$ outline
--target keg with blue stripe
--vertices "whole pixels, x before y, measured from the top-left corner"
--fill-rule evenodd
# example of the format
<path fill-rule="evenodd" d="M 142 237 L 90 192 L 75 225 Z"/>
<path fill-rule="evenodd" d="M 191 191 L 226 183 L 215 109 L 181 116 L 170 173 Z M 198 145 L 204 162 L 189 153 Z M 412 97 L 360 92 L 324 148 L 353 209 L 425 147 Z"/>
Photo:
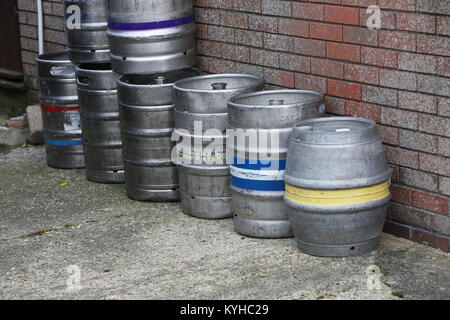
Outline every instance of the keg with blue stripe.
<path fill-rule="evenodd" d="M 40 55 L 37 59 L 40 89 L 40 99 L 43 121 L 43 127 L 44 139 L 47 155 L 47 164 L 53 167 L 66 169 L 81 168 L 85 166 L 83 147 L 77 89 L 77 85 L 74 67 L 69 59 L 69 54 L 68 50 L 62 50 Z"/>
<path fill-rule="evenodd" d="M 177 145 L 179 159 L 176 159 L 180 184 L 180 193 L 183 212 L 194 217 L 206 219 L 232 218 L 229 162 L 227 161 L 226 148 L 227 129 L 229 128 L 227 108 L 227 100 L 236 95 L 262 90 L 265 84 L 264 80 L 257 76 L 242 74 L 216 74 L 190 78 L 178 81 L 174 85 L 175 125 L 175 135 L 182 140 Z"/>
<path fill-rule="evenodd" d="M 285 174 L 286 192 L 284 200 L 288 206 L 288 212 L 299 249 L 304 253 L 320 256 L 349 256 L 360 255 L 375 250 L 378 246 L 388 210 L 390 195 L 389 188 L 391 171 L 388 167 L 381 139 L 375 122 L 367 119 L 344 117 L 338 117 L 302 121 L 294 126 L 289 148 Z"/>
<path fill-rule="evenodd" d="M 231 150 L 231 181 L 233 217 L 235 231 L 246 236 L 262 238 L 284 238 L 293 236 L 291 225 L 283 199 L 285 188 L 283 176 L 286 165 L 286 159 L 292 126 L 300 120 L 321 117 L 325 114 L 324 98 L 322 94 L 312 91 L 298 90 L 277 90 L 252 93 L 237 96 L 229 100 L 228 104 L 229 122 L 234 131 L 234 137 L 229 137 L 229 150 Z"/>
<path fill-rule="evenodd" d="M 107 28 L 106 9 L 104 0 L 64 0 L 66 15 L 66 25 L 68 37 L 68 43 L 70 50 L 70 60 L 76 64 L 83 63 L 108 62 L 110 59 L 110 53 L 108 39 L 106 32 Z"/>
<path fill-rule="evenodd" d="M 100 183 L 123 183 L 125 178 L 120 127 L 119 109 L 117 95 L 117 82 L 118 75 L 112 71 L 110 63 L 83 63 L 76 68 L 78 87 L 78 91 L 86 167 L 85 173 L 88 180 Z"/>
<path fill-rule="evenodd" d="M 195 37 L 196 27 L 194 20 L 193 5 L 193 0 L 136 0 L 132 1 L 114 0 L 106 0 L 107 6 L 108 28 L 107 33 L 109 38 L 111 50 L 111 59 L 113 70 L 122 74 L 151 74 L 168 72 L 193 67 L 196 62 L 196 41 Z"/>
<path fill-rule="evenodd" d="M 171 138 L 175 126 L 173 98 L 173 83 L 181 79 L 199 75 L 200 71 L 194 68 L 161 74 L 145 75 L 124 75 L 118 79 L 118 92 L 121 120 L 121 128 L 123 145 L 126 179 L 126 193 L 131 199 L 141 201 L 179 201 L 179 187 L 177 169 L 171 158 L 172 153 L 175 143 Z"/>

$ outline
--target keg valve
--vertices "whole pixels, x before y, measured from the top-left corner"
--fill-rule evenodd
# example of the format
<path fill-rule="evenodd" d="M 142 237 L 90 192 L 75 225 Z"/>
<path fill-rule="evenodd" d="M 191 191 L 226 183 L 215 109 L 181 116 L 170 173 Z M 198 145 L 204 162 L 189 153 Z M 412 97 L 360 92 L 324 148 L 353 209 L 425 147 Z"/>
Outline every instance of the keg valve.
<path fill-rule="evenodd" d="M 284 105 L 284 100 L 282 99 L 273 99 L 269 100 L 269 105 L 273 106 L 276 105 Z"/>
<path fill-rule="evenodd" d="M 167 79 L 166 78 L 162 76 L 158 76 L 158 77 L 154 79 L 155 84 L 160 85 L 165 83 L 163 82 Z"/>
<path fill-rule="evenodd" d="M 220 83 L 215 83 L 211 84 L 211 85 L 214 91 L 215 90 L 225 90 L 227 86 L 227 83 L 223 82 L 218 82 Z"/>

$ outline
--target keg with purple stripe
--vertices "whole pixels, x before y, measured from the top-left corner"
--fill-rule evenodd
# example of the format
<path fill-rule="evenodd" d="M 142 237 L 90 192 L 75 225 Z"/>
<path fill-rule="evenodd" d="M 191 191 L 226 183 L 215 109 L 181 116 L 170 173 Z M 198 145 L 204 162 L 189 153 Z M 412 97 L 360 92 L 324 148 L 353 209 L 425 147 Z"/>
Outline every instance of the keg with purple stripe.
<path fill-rule="evenodd" d="M 325 116 L 324 96 L 318 92 L 299 90 L 279 90 L 277 91 L 265 91 L 241 95 L 228 100 L 229 123 L 233 129 L 233 135 L 228 138 L 228 148 L 231 158 L 231 172 L 232 208 L 234 215 L 234 221 L 235 231 L 246 236 L 262 238 L 284 238 L 293 236 L 292 230 L 283 199 L 285 192 L 285 185 L 283 180 L 289 141 L 293 125 L 301 120 Z"/>
<path fill-rule="evenodd" d="M 175 0 L 171 1 L 163 0 L 136 0 L 132 1 L 114 0 L 106 0 L 107 8 L 108 28 L 107 32 L 111 49 L 111 63 L 114 71 L 123 74 L 152 74 L 168 72 L 193 67 L 196 62 L 196 43 L 195 36 L 196 28 L 194 20 L 192 0 Z"/>

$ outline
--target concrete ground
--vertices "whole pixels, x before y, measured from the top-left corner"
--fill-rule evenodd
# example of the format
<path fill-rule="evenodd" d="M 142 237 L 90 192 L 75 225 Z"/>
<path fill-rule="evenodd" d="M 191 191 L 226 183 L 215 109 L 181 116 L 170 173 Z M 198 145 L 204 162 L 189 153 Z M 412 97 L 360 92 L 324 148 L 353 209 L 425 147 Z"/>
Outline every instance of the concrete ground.
<path fill-rule="evenodd" d="M 294 239 L 276 240 L 262 240 L 243 237 L 233 232 L 232 220 L 204 221 L 186 216 L 181 212 L 179 204 L 160 204 L 133 202 L 126 197 L 123 185 L 102 185 L 86 181 L 83 170 L 59 170 L 46 167 L 44 147 L 28 147 L 0 152 L 0 299 L 420 299 L 450 299 L 450 259 L 441 251 L 389 235 L 384 234 L 379 250 L 361 257 L 343 258 L 319 258 L 302 254 L 296 249 Z"/>

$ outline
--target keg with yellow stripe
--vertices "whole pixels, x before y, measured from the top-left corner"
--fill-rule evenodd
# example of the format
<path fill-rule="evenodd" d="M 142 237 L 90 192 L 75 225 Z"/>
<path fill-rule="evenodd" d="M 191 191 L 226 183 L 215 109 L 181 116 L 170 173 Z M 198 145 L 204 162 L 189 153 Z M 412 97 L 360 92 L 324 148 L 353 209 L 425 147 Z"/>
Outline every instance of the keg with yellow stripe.
<path fill-rule="evenodd" d="M 288 213 L 299 248 L 304 253 L 320 256 L 351 256 L 364 254 L 377 248 L 386 218 L 390 197 L 389 187 L 391 172 L 387 165 L 386 158 L 376 124 L 372 120 L 357 118 L 340 117 L 306 120 L 294 126 L 289 148 L 284 178 L 286 186 L 285 202 L 288 206 Z"/>

